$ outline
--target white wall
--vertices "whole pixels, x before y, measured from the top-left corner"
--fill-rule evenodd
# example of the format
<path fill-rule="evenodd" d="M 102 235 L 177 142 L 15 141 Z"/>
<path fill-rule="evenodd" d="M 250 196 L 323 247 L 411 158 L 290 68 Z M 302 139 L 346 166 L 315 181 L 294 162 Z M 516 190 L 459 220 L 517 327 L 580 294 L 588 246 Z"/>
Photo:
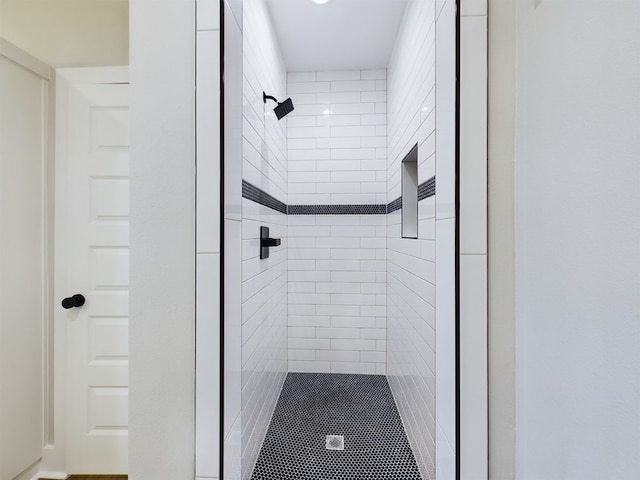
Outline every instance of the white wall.
<path fill-rule="evenodd" d="M 243 198 L 242 205 L 242 479 L 250 477 L 287 371 L 287 215 Z M 286 73 L 264 0 L 248 0 L 243 3 L 243 71 L 242 178 L 283 202 L 287 202 L 287 169 L 286 120 L 278 121 L 272 110 L 274 103 L 264 104 L 262 94 L 263 90 L 279 99 L 284 97 L 286 90 Z M 269 259 L 260 260 L 260 226 L 269 226 L 271 238 L 282 238 L 282 246 L 270 249 Z"/>
<path fill-rule="evenodd" d="M 435 471 L 435 218 L 435 196 L 420 201 L 418 209 L 418 239 L 401 239 L 400 210 L 388 215 L 388 283 L 388 349 L 387 368 L 389 381 L 410 442 L 423 478 L 434 479 Z M 435 175 L 435 13 L 434 1 L 409 0 L 388 68 L 388 202 L 401 196 L 401 161 L 414 145 L 418 143 L 418 183 L 423 183 Z"/>
<path fill-rule="evenodd" d="M 195 3 L 191 0 L 131 0 L 131 141 L 130 240 L 130 418 L 129 477 L 133 480 L 169 480 L 194 478 L 195 318 L 195 184 Z"/>
<path fill-rule="evenodd" d="M 13 479 L 40 460 L 45 439 L 46 378 L 45 359 L 47 352 L 45 345 L 48 330 L 49 306 L 47 207 L 48 202 L 47 175 L 50 160 L 48 152 L 49 110 L 49 68 L 41 64 L 0 39 L 0 350 L 0 478 Z"/>
<path fill-rule="evenodd" d="M 28 0 L 1 0 L 0 5 L 0 35 L 46 63 L 55 67 L 105 66 L 117 65 L 127 65 L 129 57 L 129 0 Z"/>
<path fill-rule="evenodd" d="M 488 32 L 488 64 L 490 81 L 488 85 L 488 265 L 488 313 L 489 411 L 489 471 L 491 479 L 515 479 L 515 277 L 514 260 L 514 165 L 516 82 L 516 20 L 517 2 L 505 2 L 501 0 L 491 0 L 488 7 L 491 14 Z"/>
<path fill-rule="evenodd" d="M 386 362 L 386 215 L 290 215 L 289 219 L 289 371 L 316 372 L 384 374 Z M 295 109 L 288 117 L 288 164 L 289 204 L 294 205 L 386 205 L 386 70 L 352 70 L 293 73 L 288 74 L 287 94 L 291 96 Z"/>
<path fill-rule="evenodd" d="M 637 217 L 640 210 L 640 146 L 637 128 L 640 124 L 640 65 L 638 61 L 640 6 L 637 1 L 555 1 L 519 2 L 517 25 L 518 59 L 516 168 L 515 172 L 516 230 L 516 319 L 517 478 L 524 480 L 559 478 L 567 479 L 636 478 L 640 469 L 640 378 L 638 374 L 640 327 L 640 224 Z"/>

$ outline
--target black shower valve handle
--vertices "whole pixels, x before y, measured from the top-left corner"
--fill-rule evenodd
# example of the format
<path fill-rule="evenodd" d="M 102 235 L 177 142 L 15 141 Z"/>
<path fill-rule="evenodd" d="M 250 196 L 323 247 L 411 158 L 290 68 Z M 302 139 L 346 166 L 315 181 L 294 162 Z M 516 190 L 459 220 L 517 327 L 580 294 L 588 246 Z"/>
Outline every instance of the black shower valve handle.
<path fill-rule="evenodd" d="M 277 238 L 271 238 L 269 234 L 269 227 L 261 226 L 260 229 L 260 259 L 264 259 L 269 258 L 269 248 L 279 246 L 281 245 L 281 239 Z"/>
<path fill-rule="evenodd" d="M 261 240 L 261 246 L 266 247 L 271 247 L 280 246 L 281 244 L 281 239 L 277 238 L 267 238 Z"/>

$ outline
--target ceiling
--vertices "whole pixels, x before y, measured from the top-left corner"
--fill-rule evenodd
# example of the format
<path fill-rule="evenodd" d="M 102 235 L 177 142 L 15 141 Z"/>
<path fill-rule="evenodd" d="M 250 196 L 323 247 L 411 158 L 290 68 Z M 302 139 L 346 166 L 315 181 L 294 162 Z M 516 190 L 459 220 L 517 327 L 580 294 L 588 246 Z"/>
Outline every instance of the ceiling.
<path fill-rule="evenodd" d="M 0 0 L 0 36 L 36 58 L 53 67 L 78 67 L 124 65 L 129 64 L 129 0 Z"/>
<path fill-rule="evenodd" d="M 321 6 L 310 0 L 266 0 L 284 61 L 288 71 L 292 72 L 386 68 L 393 48 L 407 0 L 330 0 Z"/>

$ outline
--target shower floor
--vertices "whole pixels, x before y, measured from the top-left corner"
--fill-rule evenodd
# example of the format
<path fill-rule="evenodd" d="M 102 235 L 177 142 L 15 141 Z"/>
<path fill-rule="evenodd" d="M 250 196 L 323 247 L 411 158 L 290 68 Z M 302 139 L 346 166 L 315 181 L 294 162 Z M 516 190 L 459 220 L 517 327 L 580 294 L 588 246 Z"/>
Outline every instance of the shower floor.
<path fill-rule="evenodd" d="M 409 444 L 386 377 L 374 375 L 288 373 L 252 475 L 251 480 L 422 480 Z M 344 439 L 344 450 L 330 450 L 326 448 L 327 435 L 342 435 Z"/>

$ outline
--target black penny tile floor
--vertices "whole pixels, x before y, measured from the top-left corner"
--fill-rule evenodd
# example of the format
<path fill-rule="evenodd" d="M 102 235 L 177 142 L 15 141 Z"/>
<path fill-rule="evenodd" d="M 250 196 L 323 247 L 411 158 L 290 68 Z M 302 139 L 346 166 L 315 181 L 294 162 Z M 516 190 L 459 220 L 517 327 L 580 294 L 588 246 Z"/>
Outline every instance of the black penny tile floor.
<path fill-rule="evenodd" d="M 253 480 L 422 480 L 409 444 L 386 377 L 375 375 L 321 374 L 289 373 L 286 379 L 251 478 Z M 339 448 L 339 439 L 327 439 L 328 435 L 342 436 L 344 440 L 344 450 L 328 449 L 327 445 Z"/>

